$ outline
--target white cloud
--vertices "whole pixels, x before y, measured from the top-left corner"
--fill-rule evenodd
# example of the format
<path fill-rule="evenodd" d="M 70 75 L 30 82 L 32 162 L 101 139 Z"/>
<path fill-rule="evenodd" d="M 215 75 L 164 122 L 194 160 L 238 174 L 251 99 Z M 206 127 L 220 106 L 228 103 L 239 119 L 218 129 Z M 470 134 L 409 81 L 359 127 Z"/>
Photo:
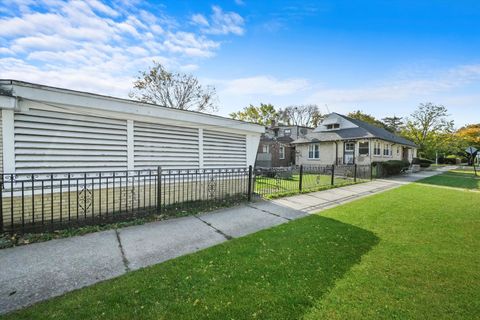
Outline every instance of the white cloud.
<path fill-rule="evenodd" d="M 191 19 L 193 24 L 198 25 L 202 27 L 202 31 L 207 34 L 222 35 L 232 34 L 239 35 L 243 35 L 245 31 L 244 28 L 244 20 L 238 13 L 232 12 L 225 12 L 218 6 L 212 6 L 212 11 L 213 11 L 208 20 L 205 16 L 201 14 L 197 14 L 193 15 Z"/>
<path fill-rule="evenodd" d="M 224 92 L 229 94 L 244 95 L 260 95 L 258 94 L 279 96 L 292 94 L 298 92 L 298 91 L 307 89 L 309 85 L 307 80 L 298 78 L 296 79 L 290 79 L 280 80 L 274 77 L 263 75 L 258 76 L 231 80 L 224 82 Z"/>
<path fill-rule="evenodd" d="M 322 104 L 324 103 L 343 104 L 353 104 L 377 101 L 397 101 L 413 97 L 426 97 L 453 89 L 467 84 L 473 81 L 480 79 L 480 65 L 463 65 L 426 77 L 417 76 L 410 78 L 394 81 L 376 84 L 358 88 L 323 88 L 318 90 L 306 99 L 310 102 Z"/>
<path fill-rule="evenodd" d="M 194 14 L 191 19 L 193 20 L 191 21 L 195 24 L 203 26 L 209 26 L 209 22 L 208 21 L 205 17 L 204 15 L 200 14 Z"/>
<path fill-rule="evenodd" d="M 96 92 L 126 96 L 138 71 L 146 69 L 155 60 L 174 70 L 191 71 L 198 69 L 197 59 L 212 57 L 220 46 L 220 42 L 208 38 L 208 33 L 227 34 L 239 34 L 234 25 L 244 21 L 236 13 L 223 13 L 220 8 L 214 7 L 211 24 L 205 19 L 204 23 L 218 31 L 195 33 L 187 29 L 192 26 L 178 24 L 175 19 L 164 14 L 160 6 L 146 5 L 151 12 L 146 11 L 141 3 L 118 6 L 97 0 L 76 1 L 40 0 L 5 0 L 9 10 L 0 20 L 0 78 L 10 78 Z M 201 14 L 197 16 L 196 23 L 202 25 Z"/>

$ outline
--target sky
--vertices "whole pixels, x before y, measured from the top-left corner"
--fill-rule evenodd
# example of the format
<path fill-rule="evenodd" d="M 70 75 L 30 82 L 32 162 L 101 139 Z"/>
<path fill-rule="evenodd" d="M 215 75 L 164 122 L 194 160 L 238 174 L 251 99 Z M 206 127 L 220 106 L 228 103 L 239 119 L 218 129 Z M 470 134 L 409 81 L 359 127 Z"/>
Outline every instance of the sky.
<path fill-rule="evenodd" d="M 395 115 L 408 117 L 420 103 L 430 102 L 446 105 L 457 127 L 470 123 L 480 123 L 480 1 L 415 0 L 321 1 L 258 1 L 240 0 L 218 1 L 112 1 L 90 0 L 81 1 L 39 0 L 0 0 L 0 78 L 13 79 L 127 98 L 139 71 L 146 70 L 156 61 L 162 63 L 168 70 L 194 74 L 205 85 L 214 85 L 217 91 L 218 114 L 226 116 L 251 104 L 270 103 L 279 108 L 301 104 L 317 104 L 323 113 L 331 112 L 346 113 L 359 109 L 378 118 Z"/>

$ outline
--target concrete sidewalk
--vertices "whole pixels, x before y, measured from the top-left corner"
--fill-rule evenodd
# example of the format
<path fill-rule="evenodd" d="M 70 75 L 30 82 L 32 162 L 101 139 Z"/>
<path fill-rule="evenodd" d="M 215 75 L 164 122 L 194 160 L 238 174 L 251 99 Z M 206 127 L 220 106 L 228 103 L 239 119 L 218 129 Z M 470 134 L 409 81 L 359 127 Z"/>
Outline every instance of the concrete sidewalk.
<path fill-rule="evenodd" d="M 0 314 L 4 313 L 86 286 L 122 275 L 129 271 L 155 264 L 218 244 L 233 238 L 240 237 L 264 229 L 363 197 L 388 190 L 441 172 L 433 171 L 414 174 L 386 180 L 376 180 L 371 182 L 279 199 L 270 202 L 261 201 L 198 215 L 112 230 L 7 249 L 0 250 Z"/>

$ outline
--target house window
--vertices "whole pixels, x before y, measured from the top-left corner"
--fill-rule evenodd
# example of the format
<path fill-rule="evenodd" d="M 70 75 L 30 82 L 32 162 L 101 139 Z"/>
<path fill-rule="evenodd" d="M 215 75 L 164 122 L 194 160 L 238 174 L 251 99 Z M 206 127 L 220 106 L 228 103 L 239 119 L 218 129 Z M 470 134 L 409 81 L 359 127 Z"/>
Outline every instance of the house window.
<path fill-rule="evenodd" d="M 311 159 L 318 159 L 320 158 L 319 149 L 319 144 L 310 144 L 309 147 L 309 151 L 308 158 Z"/>
<path fill-rule="evenodd" d="M 376 142 L 374 143 L 374 147 L 373 154 L 376 156 L 380 156 L 381 154 L 381 152 L 380 143 Z"/>
<path fill-rule="evenodd" d="M 280 146 L 279 149 L 279 159 L 285 159 L 285 146 Z"/>
<path fill-rule="evenodd" d="M 338 124 L 329 124 L 326 126 L 328 130 L 337 129 L 338 129 L 340 125 Z"/>
<path fill-rule="evenodd" d="M 360 142 L 359 145 L 359 155 L 366 156 L 370 155 L 369 154 L 369 142 Z"/>
<path fill-rule="evenodd" d="M 263 145 L 262 150 L 263 153 L 269 153 L 269 145 Z"/>
<path fill-rule="evenodd" d="M 397 155 L 401 154 L 400 153 L 400 147 L 397 146 Z"/>
<path fill-rule="evenodd" d="M 387 144 L 384 144 L 383 155 L 386 156 L 390 156 L 391 154 L 391 145 Z"/>
<path fill-rule="evenodd" d="M 353 142 L 346 142 L 344 146 L 344 164 L 354 164 L 354 157 L 355 143 Z"/>
<path fill-rule="evenodd" d="M 284 136 L 290 136 L 291 134 L 291 129 L 285 129 L 284 132 Z"/>

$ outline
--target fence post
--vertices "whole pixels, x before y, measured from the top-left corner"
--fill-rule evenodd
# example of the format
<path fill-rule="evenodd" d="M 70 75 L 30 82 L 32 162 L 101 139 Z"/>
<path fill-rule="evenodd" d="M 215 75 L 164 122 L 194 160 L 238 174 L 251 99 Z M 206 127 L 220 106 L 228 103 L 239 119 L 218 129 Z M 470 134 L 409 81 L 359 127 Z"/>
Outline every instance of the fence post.
<path fill-rule="evenodd" d="M 248 177 L 248 181 L 247 196 L 247 200 L 250 201 L 251 201 L 252 192 L 253 174 L 252 165 L 249 166 Z"/>
<path fill-rule="evenodd" d="M 331 184 L 333 187 L 334 183 L 334 180 L 335 166 L 336 165 L 332 164 L 332 169 L 331 180 Z"/>
<path fill-rule="evenodd" d="M 357 164 L 354 164 L 354 181 L 356 184 L 357 180 Z"/>
<path fill-rule="evenodd" d="M 160 213 L 161 209 L 161 177 L 162 171 L 161 166 L 158 166 L 157 169 L 157 202 L 157 213 Z"/>
<path fill-rule="evenodd" d="M 299 180 L 299 189 L 300 193 L 302 191 L 303 175 L 303 165 L 300 165 Z"/>

